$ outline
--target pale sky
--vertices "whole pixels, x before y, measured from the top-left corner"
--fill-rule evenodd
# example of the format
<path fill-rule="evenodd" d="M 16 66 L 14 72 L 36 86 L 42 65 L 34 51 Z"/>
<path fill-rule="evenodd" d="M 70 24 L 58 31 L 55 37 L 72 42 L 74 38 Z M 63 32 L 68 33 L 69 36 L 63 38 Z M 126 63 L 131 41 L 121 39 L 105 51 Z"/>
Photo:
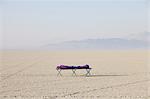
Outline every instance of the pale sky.
<path fill-rule="evenodd" d="M 65 41 L 72 40 L 79 40 L 93 38 L 119 38 L 117 37 L 126 38 L 130 38 L 131 35 L 137 35 L 148 31 L 148 9 L 147 4 L 148 6 L 148 0 L 4 0 L 0 2 L 0 10 L 1 14 L 0 19 L 0 26 L 2 42 L 5 48 L 16 48 L 37 47 L 43 45 Z"/>

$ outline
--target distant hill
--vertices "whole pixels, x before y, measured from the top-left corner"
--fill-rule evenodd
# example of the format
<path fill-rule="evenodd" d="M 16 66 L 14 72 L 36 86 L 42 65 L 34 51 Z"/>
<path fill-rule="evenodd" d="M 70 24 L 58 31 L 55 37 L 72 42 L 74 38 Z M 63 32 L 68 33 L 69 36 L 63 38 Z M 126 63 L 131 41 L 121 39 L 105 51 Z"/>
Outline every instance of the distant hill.
<path fill-rule="evenodd" d="M 107 39 L 88 39 L 77 41 L 68 41 L 56 44 L 49 44 L 44 46 L 44 49 L 55 50 L 81 50 L 88 49 L 86 50 L 102 49 L 144 49 L 148 48 L 148 41 L 140 40 L 133 39 L 127 40 L 129 39 L 115 38 L 109 38 Z"/>

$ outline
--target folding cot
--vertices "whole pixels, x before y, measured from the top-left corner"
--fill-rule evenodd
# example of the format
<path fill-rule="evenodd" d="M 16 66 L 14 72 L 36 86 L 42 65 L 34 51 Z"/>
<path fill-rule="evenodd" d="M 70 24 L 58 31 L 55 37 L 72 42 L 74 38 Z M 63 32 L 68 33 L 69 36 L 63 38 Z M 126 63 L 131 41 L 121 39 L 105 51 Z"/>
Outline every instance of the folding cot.
<path fill-rule="evenodd" d="M 90 66 L 86 64 L 87 65 L 79 66 L 73 66 L 61 65 L 57 66 L 56 70 L 58 71 L 58 74 L 56 74 L 62 76 L 61 71 L 64 70 L 72 70 L 72 75 L 76 75 L 76 70 L 79 69 L 85 69 L 86 70 L 86 74 L 84 75 L 88 76 L 91 75 L 90 72 L 92 68 L 88 67 Z"/>

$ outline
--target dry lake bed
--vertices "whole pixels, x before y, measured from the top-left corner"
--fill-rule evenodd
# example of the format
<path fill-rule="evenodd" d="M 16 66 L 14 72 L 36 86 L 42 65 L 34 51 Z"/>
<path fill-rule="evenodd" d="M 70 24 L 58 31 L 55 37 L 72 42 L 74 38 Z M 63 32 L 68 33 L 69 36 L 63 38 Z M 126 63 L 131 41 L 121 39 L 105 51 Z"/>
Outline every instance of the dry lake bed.
<path fill-rule="evenodd" d="M 107 51 L 0 51 L 1 56 L 0 73 L 0 99 L 150 99 L 150 78 L 149 65 L 150 67 L 149 61 L 150 61 L 148 56 L 150 55 L 149 51 L 143 50 L 111 50 Z M 61 72 L 63 76 L 57 76 L 56 66 L 60 64 L 73 65 L 80 65 L 89 64 L 92 69 L 91 72 L 91 76 L 85 76 L 86 70 L 76 70 L 77 76 L 72 76 L 72 70 L 65 70 Z"/>

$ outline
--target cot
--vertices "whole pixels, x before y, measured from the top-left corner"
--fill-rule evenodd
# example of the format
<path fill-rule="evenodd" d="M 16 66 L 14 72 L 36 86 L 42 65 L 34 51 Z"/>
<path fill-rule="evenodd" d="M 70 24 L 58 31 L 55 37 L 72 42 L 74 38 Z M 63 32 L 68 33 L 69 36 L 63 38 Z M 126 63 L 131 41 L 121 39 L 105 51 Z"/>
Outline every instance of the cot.
<path fill-rule="evenodd" d="M 84 75 L 88 76 L 92 74 L 90 72 L 92 68 L 88 67 L 90 66 L 86 64 L 87 65 L 79 66 L 75 66 L 61 65 L 57 66 L 56 69 L 58 72 L 58 74 L 56 74 L 62 76 L 61 71 L 64 70 L 72 70 L 72 75 L 76 75 L 76 70 L 79 69 L 85 69 L 86 70 L 86 74 Z"/>

